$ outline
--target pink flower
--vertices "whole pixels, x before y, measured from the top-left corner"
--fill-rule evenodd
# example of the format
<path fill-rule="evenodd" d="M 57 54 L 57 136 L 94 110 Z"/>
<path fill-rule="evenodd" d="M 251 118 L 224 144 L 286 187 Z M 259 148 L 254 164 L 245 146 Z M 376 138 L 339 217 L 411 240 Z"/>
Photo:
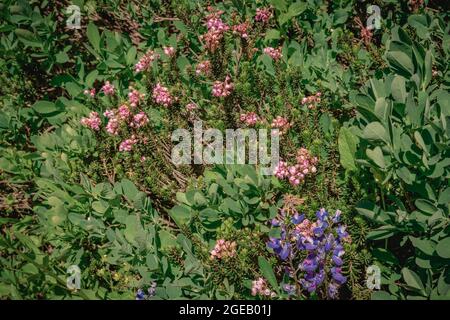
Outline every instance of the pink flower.
<path fill-rule="evenodd" d="M 285 161 L 280 161 L 276 167 L 275 166 L 274 174 L 277 178 L 282 179 L 287 179 L 291 185 L 296 186 L 300 184 L 305 178 L 308 175 L 316 173 L 317 170 L 316 165 L 318 161 L 317 157 L 313 157 L 306 148 L 301 148 L 297 151 L 296 162 L 297 163 L 289 167 Z"/>
<path fill-rule="evenodd" d="M 113 85 L 108 81 L 106 81 L 101 90 L 103 91 L 105 95 L 113 95 L 114 93 L 114 89 L 115 89 L 114 85 Z"/>
<path fill-rule="evenodd" d="M 213 96 L 218 97 L 225 97 L 229 95 L 230 95 L 234 88 L 234 84 L 231 82 L 231 78 L 228 74 L 223 82 L 217 81 L 215 81 L 213 87 L 212 92 Z"/>
<path fill-rule="evenodd" d="M 270 297 L 274 297 L 276 294 L 269 289 L 265 279 L 261 278 L 255 279 L 257 280 L 252 281 L 252 286 L 251 293 L 253 296 L 260 295 Z"/>
<path fill-rule="evenodd" d="M 313 95 L 302 98 L 301 103 L 303 105 L 307 105 L 308 109 L 315 109 L 318 103 L 319 104 L 321 101 L 321 92 L 318 92 L 314 95 Z"/>
<path fill-rule="evenodd" d="M 143 126 L 149 122 L 149 120 L 147 116 L 144 112 L 140 112 L 132 117 L 134 118 L 130 124 L 130 126 L 135 128 L 139 128 Z"/>
<path fill-rule="evenodd" d="M 277 178 L 282 179 L 284 179 L 289 173 L 287 167 L 286 162 L 282 161 L 279 161 L 278 165 L 275 167 L 274 174 Z"/>
<path fill-rule="evenodd" d="M 100 130 L 101 120 L 98 114 L 98 113 L 93 111 L 92 113 L 91 111 L 88 118 L 84 117 L 80 120 L 81 124 L 92 129 L 93 130 L 98 131 Z"/>
<path fill-rule="evenodd" d="M 110 119 L 114 117 L 115 115 L 115 110 L 106 110 L 103 114 L 106 118 Z"/>
<path fill-rule="evenodd" d="M 259 8 L 256 10 L 255 21 L 260 22 L 267 23 L 271 17 L 272 15 L 270 8 Z"/>
<path fill-rule="evenodd" d="M 215 9 L 211 7 L 208 7 L 208 10 L 213 12 L 206 17 L 206 24 L 208 32 L 200 37 L 206 43 L 206 47 L 210 52 L 214 52 L 218 47 L 222 38 L 223 38 L 225 32 L 229 30 L 229 26 L 224 23 L 220 17 L 223 13 L 223 11 L 215 11 Z"/>
<path fill-rule="evenodd" d="M 234 34 L 239 35 L 243 38 L 245 39 L 248 38 L 248 34 L 247 30 L 249 27 L 249 23 L 247 22 L 232 26 L 233 35 Z"/>
<path fill-rule="evenodd" d="M 125 120 L 129 118 L 131 114 L 131 113 L 127 105 L 121 105 L 118 109 L 117 115 L 120 120 Z"/>
<path fill-rule="evenodd" d="M 145 94 L 143 93 L 141 93 L 137 90 L 130 86 L 129 88 L 130 92 L 128 93 L 128 97 L 130 104 L 130 106 L 134 108 L 135 107 L 139 104 L 140 100 L 142 100 L 145 98 Z"/>
<path fill-rule="evenodd" d="M 248 112 L 250 113 L 242 114 L 240 116 L 240 120 L 244 122 L 249 126 L 253 126 L 254 125 L 260 120 L 256 113 L 254 112 Z"/>
<path fill-rule="evenodd" d="M 129 139 L 125 139 L 127 140 L 122 141 L 119 147 L 119 151 L 122 152 L 129 152 L 132 150 L 133 146 L 133 145 L 137 143 L 137 139 L 135 139 L 134 135 Z"/>
<path fill-rule="evenodd" d="M 274 119 L 273 120 L 271 126 L 272 128 L 276 128 L 280 130 L 282 135 L 284 133 L 289 129 L 291 124 L 290 124 L 286 118 L 279 116 L 278 116 Z"/>
<path fill-rule="evenodd" d="M 236 242 L 226 241 L 223 239 L 218 239 L 214 248 L 210 253 L 211 254 L 210 258 L 213 259 L 220 259 L 234 257 L 236 254 L 236 249 L 237 245 Z"/>
<path fill-rule="evenodd" d="M 211 69 L 211 64 L 209 60 L 206 60 L 199 63 L 196 68 L 196 75 L 200 75 L 202 74 L 206 75 L 210 73 Z"/>
<path fill-rule="evenodd" d="M 118 134 L 119 125 L 120 125 L 119 121 L 117 118 L 113 117 L 111 118 L 110 118 L 106 126 L 106 130 L 109 134 L 116 135 Z"/>
<path fill-rule="evenodd" d="M 268 47 L 263 49 L 264 53 L 270 56 L 273 60 L 277 61 L 282 58 L 281 48 L 278 48 L 276 49 L 272 47 Z"/>
<path fill-rule="evenodd" d="M 164 52 L 167 56 L 171 57 L 175 55 L 175 48 L 174 48 L 170 46 L 168 47 L 163 47 Z"/>
<path fill-rule="evenodd" d="M 216 11 L 213 7 L 208 7 L 208 10 L 213 12 L 207 16 L 206 19 L 206 25 L 209 31 L 217 31 L 224 32 L 229 30 L 229 26 L 225 24 L 222 20 L 220 16 L 223 14 L 223 11 L 219 10 Z"/>
<path fill-rule="evenodd" d="M 168 107 L 172 104 L 173 100 L 169 91 L 168 88 L 167 88 L 163 86 L 159 83 L 157 83 L 153 91 L 153 97 L 156 103 Z"/>
<path fill-rule="evenodd" d="M 194 103 L 190 103 L 186 105 L 186 110 L 191 111 L 192 111 L 197 109 L 197 105 Z"/>
<path fill-rule="evenodd" d="M 151 50 L 148 50 L 147 53 L 142 56 L 138 62 L 134 67 L 136 72 L 138 73 L 144 71 L 148 69 L 152 62 L 158 58 L 159 58 L 159 55 L 153 52 L 155 51 Z"/>
<path fill-rule="evenodd" d="M 90 89 L 90 90 L 88 89 L 84 90 L 84 94 L 87 95 L 89 95 L 91 97 L 95 97 L 96 91 L 96 89 L 94 88 Z"/>

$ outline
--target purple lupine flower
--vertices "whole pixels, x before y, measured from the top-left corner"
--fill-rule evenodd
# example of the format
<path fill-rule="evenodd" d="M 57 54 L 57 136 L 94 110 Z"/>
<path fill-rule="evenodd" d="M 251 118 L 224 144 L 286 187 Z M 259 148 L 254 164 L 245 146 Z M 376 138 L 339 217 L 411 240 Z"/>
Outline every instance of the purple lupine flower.
<path fill-rule="evenodd" d="M 268 247 L 274 249 L 274 250 L 280 248 L 280 239 L 274 238 L 269 238 L 269 242 L 267 244 Z"/>
<path fill-rule="evenodd" d="M 335 299 L 337 297 L 339 285 L 336 282 L 332 281 L 331 281 L 328 286 L 328 295 L 330 298 Z"/>
<path fill-rule="evenodd" d="M 282 209 L 272 222 L 272 226 L 281 229 L 280 236 L 270 238 L 267 244 L 279 258 L 289 280 L 299 279 L 297 283 L 286 283 L 282 286 L 284 291 L 295 294 L 297 287 L 309 293 L 318 292 L 324 292 L 328 298 L 334 298 L 338 296 L 339 287 L 348 280 L 342 273 L 342 267 L 344 263 L 342 258 L 345 252 L 341 241 L 349 236 L 344 226 L 339 224 L 341 212 L 337 210 L 333 217 L 329 217 L 327 211 L 323 208 L 316 212 L 317 219 L 314 223 L 305 218 L 305 214 L 300 214 L 294 209 Z M 298 269 L 292 269 L 290 265 L 297 265 Z M 324 286 L 324 290 L 317 291 Z"/>
<path fill-rule="evenodd" d="M 341 256 L 343 256 L 345 252 L 343 249 L 343 248 L 340 244 L 336 246 L 333 252 L 332 259 L 335 265 L 338 266 L 342 266 L 343 262 L 343 261 L 341 258 Z"/>
<path fill-rule="evenodd" d="M 334 223 L 336 223 L 340 222 L 341 212 L 340 210 L 336 210 L 335 214 L 332 219 L 333 224 Z"/>
<path fill-rule="evenodd" d="M 142 289 L 138 289 L 137 293 L 136 294 L 136 300 L 143 300 L 145 299 L 145 295 L 143 290 Z"/>
<path fill-rule="evenodd" d="M 324 247 L 325 252 L 329 252 L 334 246 L 335 242 L 335 239 L 333 234 L 328 234 L 328 235 L 325 242 Z"/>
<path fill-rule="evenodd" d="M 291 220 L 291 221 L 293 224 L 297 224 L 301 223 L 304 220 L 305 216 L 304 214 L 299 215 L 298 213 L 295 213 Z"/>
<path fill-rule="evenodd" d="M 280 221 L 275 218 L 273 220 L 272 218 L 271 225 L 274 227 L 278 227 L 280 225 Z"/>
<path fill-rule="evenodd" d="M 279 255 L 282 260 L 286 260 L 289 255 L 291 251 L 291 245 L 288 243 L 283 243 L 281 246 L 281 251 L 280 249 Z"/>
<path fill-rule="evenodd" d="M 148 289 L 148 293 L 150 298 L 151 297 L 155 296 L 156 292 L 156 288 L 157 284 L 156 282 L 152 282 L 151 286 Z"/>
<path fill-rule="evenodd" d="M 296 290 L 296 289 L 295 285 L 285 284 L 283 284 L 282 287 L 285 292 L 289 295 L 294 295 Z"/>
<path fill-rule="evenodd" d="M 309 254 L 307 258 L 305 259 L 301 265 L 301 269 L 307 272 L 312 272 L 316 270 L 318 265 L 316 260 L 316 256 L 312 254 Z"/>
<path fill-rule="evenodd" d="M 328 212 L 323 208 L 320 209 L 320 210 L 316 212 L 316 216 L 320 221 L 324 221 L 327 217 L 328 216 Z"/>
<path fill-rule="evenodd" d="M 347 280 L 345 276 L 343 276 L 341 272 L 341 268 L 339 267 L 333 267 L 331 270 L 332 276 L 335 281 L 339 284 L 343 285 L 346 281 Z"/>
<path fill-rule="evenodd" d="M 339 241 L 340 240 L 344 239 L 344 238 L 348 237 L 348 233 L 346 231 L 346 227 L 342 225 L 339 225 L 336 229 L 337 231 Z"/>

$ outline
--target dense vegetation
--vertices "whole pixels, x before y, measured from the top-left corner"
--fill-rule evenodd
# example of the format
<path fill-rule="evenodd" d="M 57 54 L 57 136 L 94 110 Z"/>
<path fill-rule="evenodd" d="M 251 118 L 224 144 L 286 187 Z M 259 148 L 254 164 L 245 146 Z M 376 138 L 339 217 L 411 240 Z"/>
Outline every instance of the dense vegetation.
<path fill-rule="evenodd" d="M 139 1 L 66 1 L 2 0 L 0 15 L 0 298 L 6 299 L 450 299 L 450 135 L 449 12 L 443 1 L 375 1 L 369 4 L 354 0 L 330 1 L 315 0 Z M 280 162 L 272 176 L 261 174 L 259 165 L 173 165 L 171 133 L 178 128 L 192 129 L 196 120 L 202 120 L 204 128 L 228 129 L 247 128 L 280 128 Z M 66 281 L 71 265 L 80 267 L 80 289 L 68 289 Z M 381 271 L 381 289 L 367 285 L 367 268 Z M 67 28 L 66 21 L 72 19 L 69 5 L 80 7 L 80 28 Z M 380 8 L 381 19 L 370 29 L 365 21 L 371 19 L 370 4 Z"/>

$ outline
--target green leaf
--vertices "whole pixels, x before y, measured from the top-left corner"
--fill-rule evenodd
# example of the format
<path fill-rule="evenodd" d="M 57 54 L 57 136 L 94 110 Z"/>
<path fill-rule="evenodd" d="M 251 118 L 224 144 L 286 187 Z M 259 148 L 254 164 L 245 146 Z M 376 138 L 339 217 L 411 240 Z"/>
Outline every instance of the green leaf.
<path fill-rule="evenodd" d="M 172 208 L 169 212 L 169 214 L 174 220 L 176 224 L 180 227 L 187 224 L 190 220 L 190 211 L 186 206 L 176 205 L 176 206 Z"/>
<path fill-rule="evenodd" d="M 402 274 L 405 281 L 408 286 L 419 291 L 424 292 L 424 287 L 420 278 L 415 272 L 407 268 L 403 268 L 402 270 Z"/>
<path fill-rule="evenodd" d="M 364 138 L 365 138 L 372 141 L 383 141 L 388 144 L 389 142 L 389 137 L 385 128 L 380 122 L 370 122 L 364 129 L 363 134 Z"/>
<path fill-rule="evenodd" d="M 356 170 L 355 160 L 356 148 L 358 141 L 357 137 L 351 132 L 348 128 L 342 127 L 339 132 L 338 143 L 340 158 L 340 162 L 344 168 L 350 171 Z"/>
<path fill-rule="evenodd" d="M 337 25 L 342 24 L 346 22 L 348 18 L 348 12 L 344 9 L 338 9 L 334 12 L 333 19 L 333 25 Z"/>
<path fill-rule="evenodd" d="M 32 107 L 32 109 L 39 113 L 44 114 L 49 114 L 58 111 L 58 109 L 54 103 L 49 101 L 45 101 L 43 100 L 35 103 Z"/>
<path fill-rule="evenodd" d="M 405 80 L 404 76 L 396 75 L 393 80 L 391 84 L 391 88 L 393 98 L 401 103 L 405 103 L 407 95 L 405 84 Z"/>
<path fill-rule="evenodd" d="M 42 46 L 42 42 L 38 39 L 34 33 L 28 30 L 19 28 L 15 30 L 15 33 L 20 41 L 26 45 L 28 46 L 35 47 L 40 47 Z"/>
<path fill-rule="evenodd" d="M 371 298 L 373 300 L 395 300 L 394 296 L 390 295 L 388 292 L 384 291 L 376 291 L 372 293 Z"/>
<path fill-rule="evenodd" d="M 383 169 L 386 167 L 386 166 L 382 150 L 382 149 L 378 146 L 373 149 L 366 149 L 366 153 L 369 159 L 370 159 L 379 167 Z"/>
<path fill-rule="evenodd" d="M 258 258 L 258 262 L 260 269 L 260 270 L 263 275 L 265 279 L 267 279 L 272 288 L 279 293 L 279 290 L 277 281 L 271 265 L 270 264 L 264 257 L 259 256 Z"/>
<path fill-rule="evenodd" d="M 271 29 L 267 31 L 265 35 L 265 39 L 266 41 L 271 40 L 276 40 L 280 38 L 280 32 L 276 29 Z"/>
<path fill-rule="evenodd" d="M 445 259 L 450 259 L 450 236 L 439 241 L 436 247 L 436 251 L 439 256 Z"/>
<path fill-rule="evenodd" d="M 100 52 L 100 36 L 99 31 L 97 27 L 94 23 L 90 22 L 87 27 L 87 36 L 89 41 L 93 47 L 97 52 Z"/>
<path fill-rule="evenodd" d="M 417 199 L 415 202 L 416 207 L 421 211 L 427 214 L 433 215 L 437 210 L 438 211 L 437 207 L 431 202 L 429 200 L 423 199 Z"/>
<path fill-rule="evenodd" d="M 394 235 L 395 227 L 391 226 L 383 226 L 379 228 L 369 232 L 366 238 L 370 240 L 379 240 L 383 239 L 388 238 Z"/>
<path fill-rule="evenodd" d="M 414 246 L 415 247 L 427 255 L 432 256 L 435 250 L 435 246 L 433 242 L 431 240 L 425 239 L 421 239 L 410 236 L 409 238 Z"/>
<path fill-rule="evenodd" d="M 122 192 L 123 190 L 123 195 L 130 201 L 131 201 L 135 198 L 139 191 L 136 187 L 133 182 L 127 179 L 123 179 L 121 182 Z"/>
<path fill-rule="evenodd" d="M 126 63 L 127 65 L 131 65 L 134 64 L 136 57 L 137 51 L 136 47 L 132 46 L 128 51 L 126 55 Z"/>
<path fill-rule="evenodd" d="M 414 66 L 412 60 L 406 53 L 399 51 L 391 51 L 387 52 L 386 57 L 388 61 L 390 66 L 396 71 L 401 72 L 403 75 L 408 76 L 412 76 L 414 73 Z"/>

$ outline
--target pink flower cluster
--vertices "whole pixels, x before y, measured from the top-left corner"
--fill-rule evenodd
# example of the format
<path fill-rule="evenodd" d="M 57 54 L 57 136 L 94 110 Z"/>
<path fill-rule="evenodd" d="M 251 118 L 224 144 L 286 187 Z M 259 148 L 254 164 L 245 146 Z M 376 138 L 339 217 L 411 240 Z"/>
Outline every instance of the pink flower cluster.
<path fill-rule="evenodd" d="M 251 292 L 252 296 L 260 295 L 263 296 L 270 297 L 274 297 L 276 296 L 275 292 L 274 292 L 269 289 L 265 279 L 264 279 L 260 277 L 256 280 L 252 281 L 252 287 Z"/>
<path fill-rule="evenodd" d="M 168 107 L 173 103 L 173 99 L 167 87 L 162 86 L 160 83 L 157 83 L 153 90 L 153 95 L 152 95 L 156 103 L 162 105 L 166 107 Z"/>
<path fill-rule="evenodd" d="M 104 94 L 108 96 L 109 95 L 114 95 L 114 90 L 115 88 L 113 84 L 112 84 L 108 81 L 107 80 L 101 89 L 104 93 Z"/>
<path fill-rule="evenodd" d="M 248 38 L 248 33 L 249 23 L 247 22 L 239 24 L 232 26 L 232 27 L 233 34 L 239 35 L 241 37 L 245 39 Z"/>
<path fill-rule="evenodd" d="M 168 47 L 163 47 L 163 50 L 166 55 L 170 57 L 173 57 L 175 54 L 175 48 L 170 46 Z"/>
<path fill-rule="evenodd" d="M 206 25 L 208 29 L 207 33 L 201 36 L 201 40 L 205 40 L 207 49 L 211 52 L 213 52 L 218 48 L 221 41 L 223 37 L 225 32 L 229 30 L 229 26 L 223 22 L 220 17 L 224 12 L 219 10 L 213 12 L 206 17 Z M 214 9 L 208 6 L 208 10 L 213 11 Z"/>
<path fill-rule="evenodd" d="M 210 258 L 213 259 L 218 259 L 234 257 L 236 254 L 236 249 L 237 245 L 235 241 L 231 242 L 232 241 L 227 241 L 223 239 L 219 239 L 216 244 L 214 248 L 210 253 L 211 254 Z"/>
<path fill-rule="evenodd" d="M 131 108 L 135 108 L 138 104 L 139 100 L 143 98 L 143 94 L 142 94 L 130 87 L 129 100 L 129 104 L 122 104 L 116 109 L 112 109 L 106 110 L 103 114 L 108 120 L 106 127 L 107 132 L 112 135 L 119 135 L 119 130 L 122 124 L 126 124 L 131 128 L 137 129 L 142 127 L 148 123 L 149 119 L 145 112 L 141 111 L 135 114 L 133 113 Z M 101 121 L 97 112 L 91 112 L 89 118 L 82 118 L 81 121 L 82 124 L 89 127 L 94 130 L 98 131 L 100 128 Z M 131 151 L 134 144 L 135 144 L 139 141 L 134 134 L 129 139 L 125 139 L 119 146 L 119 151 Z M 141 143 L 146 143 L 144 139 Z"/>
<path fill-rule="evenodd" d="M 213 96 L 218 97 L 226 97 L 231 94 L 234 88 L 234 84 L 231 82 L 231 78 L 228 74 L 223 82 L 219 81 L 215 81 L 213 87 L 212 92 Z"/>
<path fill-rule="evenodd" d="M 90 97 L 94 97 L 96 93 L 96 89 L 94 88 L 90 89 L 89 91 L 89 89 L 85 89 L 84 92 L 85 95 L 89 95 Z"/>
<path fill-rule="evenodd" d="M 202 74 L 206 75 L 210 73 L 211 69 L 211 62 L 208 60 L 206 60 L 199 63 L 198 64 L 196 68 L 196 75 L 200 75 Z"/>
<path fill-rule="evenodd" d="M 279 116 L 278 116 L 274 119 L 273 120 L 271 126 L 272 128 L 276 128 L 280 130 L 281 132 L 281 134 L 287 132 L 287 131 L 290 127 L 291 124 L 290 124 L 286 118 Z"/>
<path fill-rule="evenodd" d="M 284 161 L 280 161 L 276 167 L 274 173 L 277 178 L 282 179 L 288 179 L 289 183 L 294 186 L 300 185 L 298 184 L 305 179 L 306 175 L 313 174 L 317 171 L 316 165 L 318 161 L 317 157 L 313 157 L 310 153 L 306 148 L 300 148 L 297 152 L 296 161 L 298 162 L 294 165 L 290 166 Z"/>
<path fill-rule="evenodd" d="M 148 50 L 147 53 L 142 56 L 138 62 L 134 67 L 135 68 L 135 72 L 139 73 L 140 72 L 147 70 L 151 64 L 155 59 L 159 58 L 159 55 L 154 52 L 153 50 Z"/>
<path fill-rule="evenodd" d="M 313 237 L 314 233 L 314 230 L 317 226 L 317 222 L 315 223 L 313 223 L 307 219 L 304 219 L 301 223 L 295 226 L 296 231 L 298 231 L 300 235 L 304 236 L 305 238 L 309 238 Z"/>
<path fill-rule="evenodd" d="M 308 96 L 303 98 L 301 102 L 302 105 L 308 105 L 309 110 L 310 109 L 314 109 L 315 108 L 317 104 L 321 102 L 321 92 L 318 92 L 314 95 Z"/>
<path fill-rule="evenodd" d="M 198 106 L 194 103 L 190 103 L 186 105 L 186 110 L 188 111 L 192 111 L 196 110 Z"/>
<path fill-rule="evenodd" d="M 128 93 L 128 97 L 130 104 L 130 106 L 134 108 L 135 107 L 139 104 L 139 102 L 145 98 L 145 94 L 143 93 L 141 93 L 137 90 L 130 86 L 129 88 L 130 92 Z"/>
<path fill-rule="evenodd" d="M 273 60 L 277 61 L 282 58 L 281 48 L 279 48 L 267 47 L 263 49 L 264 53 L 271 57 Z"/>
<path fill-rule="evenodd" d="M 129 152 L 132 150 L 134 143 L 135 145 L 138 141 L 133 134 L 130 139 L 125 139 L 127 140 L 122 141 L 119 147 L 119 151 L 122 152 Z"/>
<path fill-rule="evenodd" d="M 132 121 L 130 122 L 130 126 L 134 128 L 139 128 L 143 126 L 149 122 L 147 115 L 143 112 L 142 111 L 134 115 Z"/>
<path fill-rule="evenodd" d="M 255 21 L 260 22 L 267 23 L 271 17 L 272 15 L 270 8 L 260 8 L 256 9 Z"/>
<path fill-rule="evenodd" d="M 98 114 L 98 113 L 93 111 L 92 113 L 91 111 L 88 118 L 84 117 L 81 120 L 81 124 L 90 128 L 93 130 L 98 131 L 100 130 L 101 120 Z"/>
<path fill-rule="evenodd" d="M 244 122 L 247 124 L 245 125 L 251 126 L 255 125 L 260 119 L 259 118 L 255 112 L 247 112 L 249 113 L 241 114 L 240 117 L 240 121 Z"/>

